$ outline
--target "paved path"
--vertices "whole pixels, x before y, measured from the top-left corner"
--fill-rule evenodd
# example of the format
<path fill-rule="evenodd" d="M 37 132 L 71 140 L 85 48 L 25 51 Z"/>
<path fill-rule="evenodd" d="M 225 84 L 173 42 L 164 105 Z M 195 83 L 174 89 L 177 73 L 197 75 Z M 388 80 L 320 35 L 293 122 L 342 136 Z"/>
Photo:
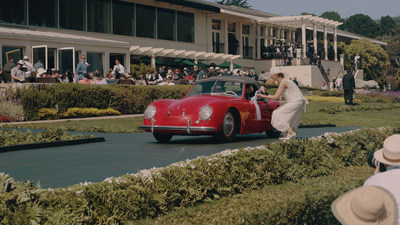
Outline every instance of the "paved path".
<path fill-rule="evenodd" d="M 120 176 L 127 173 L 135 173 L 140 170 L 155 167 L 161 167 L 166 166 L 172 163 L 188 159 L 192 159 L 198 156 L 209 155 L 228 149 L 233 149 L 241 147 L 256 146 L 278 141 L 278 139 L 270 139 L 266 138 L 265 134 L 256 134 L 239 136 L 235 142 L 231 143 L 213 143 L 212 139 L 208 136 L 187 137 L 183 136 L 176 136 L 167 144 L 161 144 L 156 142 L 151 133 L 128 133 L 126 134 L 94 133 L 98 137 L 104 137 L 107 142 L 80 145 L 49 148 L 0 153 L 0 171 L 8 174 L 16 180 L 21 181 L 31 180 L 35 182 L 40 181 L 42 187 L 64 187 L 86 181 L 96 182 L 101 181 L 108 177 L 114 176 Z M 308 128 L 299 129 L 298 134 L 299 138 L 304 138 L 321 135 L 325 132 L 341 132 L 356 129 L 353 127 L 331 127 L 329 128 Z M 91 134 L 93 133 L 75 132 L 78 133 Z"/>

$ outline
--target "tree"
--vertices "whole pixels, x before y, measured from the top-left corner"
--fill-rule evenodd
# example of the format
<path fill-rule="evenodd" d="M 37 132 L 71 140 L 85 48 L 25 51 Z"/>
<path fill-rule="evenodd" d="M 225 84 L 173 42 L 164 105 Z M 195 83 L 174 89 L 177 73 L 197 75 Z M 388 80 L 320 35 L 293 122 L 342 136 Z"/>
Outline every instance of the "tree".
<path fill-rule="evenodd" d="M 368 37 L 374 38 L 375 37 L 379 34 L 379 26 L 372 18 L 367 15 L 361 14 L 356 14 L 352 16 L 351 16 L 346 20 L 345 24 L 345 28 L 347 31 L 362 35 Z"/>
<path fill-rule="evenodd" d="M 337 21 L 340 22 L 344 22 L 344 20 L 340 15 L 338 12 L 332 11 L 327 11 L 323 13 L 319 16 L 326 19 Z M 343 24 L 337 27 L 340 28 L 338 29 L 344 30 L 344 26 Z"/>
<path fill-rule="evenodd" d="M 386 35 L 390 34 L 392 30 L 396 27 L 396 22 L 392 17 L 388 16 L 382 16 L 380 20 L 380 25 L 381 35 Z"/>
<path fill-rule="evenodd" d="M 359 54 L 361 58 L 361 68 L 364 72 L 366 80 L 374 80 L 378 82 L 383 87 L 385 83 L 387 71 L 390 64 L 388 55 L 385 51 L 380 45 L 372 43 L 372 42 L 366 39 L 359 40 L 352 40 L 350 45 L 345 46 L 345 53 L 347 58 L 344 65 L 348 68 L 354 68 L 354 55 Z"/>
<path fill-rule="evenodd" d="M 246 8 L 250 8 L 252 7 L 248 4 L 247 0 L 219 0 L 221 1 L 216 1 L 216 3 L 226 5 L 230 5 Z"/>
<path fill-rule="evenodd" d="M 343 20 L 338 12 L 332 11 L 327 11 L 323 13 L 319 16 L 326 19 L 337 21 L 340 22 L 343 22 Z"/>
<path fill-rule="evenodd" d="M 306 12 L 302 12 L 301 15 L 309 15 L 316 16 L 316 14 L 314 14 Z"/>

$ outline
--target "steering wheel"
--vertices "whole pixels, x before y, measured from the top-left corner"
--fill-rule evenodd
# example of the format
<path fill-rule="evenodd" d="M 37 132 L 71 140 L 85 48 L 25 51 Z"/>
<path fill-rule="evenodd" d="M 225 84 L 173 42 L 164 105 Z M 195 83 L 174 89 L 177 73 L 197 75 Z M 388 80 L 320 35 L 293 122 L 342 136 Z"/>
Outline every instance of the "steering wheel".
<path fill-rule="evenodd" d="M 236 96 L 238 96 L 238 94 L 232 91 L 227 91 L 223 93 L 226 94 L 232 94 Z"/>

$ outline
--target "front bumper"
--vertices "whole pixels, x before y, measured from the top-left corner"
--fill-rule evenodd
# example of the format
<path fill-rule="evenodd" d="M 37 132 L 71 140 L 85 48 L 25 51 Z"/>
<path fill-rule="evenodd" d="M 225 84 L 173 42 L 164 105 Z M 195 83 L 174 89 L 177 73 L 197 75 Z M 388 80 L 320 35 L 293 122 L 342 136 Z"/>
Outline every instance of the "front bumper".
<path fill-rule="evenodd" d="M 139 127 L 139 128 L 148 132 L 153 132 L 151 133 L 158 132 L 163 132 L 172 133 L 183 134 L 204 133 L 211 133 L 215 132 L 215 128 L 214 127 L 194 126 L 190 126 L 190 120 L 187 120 L 187 126 L 172 126 L 154 125 L 153 119 L 151 125 L 143 125 Z"/>

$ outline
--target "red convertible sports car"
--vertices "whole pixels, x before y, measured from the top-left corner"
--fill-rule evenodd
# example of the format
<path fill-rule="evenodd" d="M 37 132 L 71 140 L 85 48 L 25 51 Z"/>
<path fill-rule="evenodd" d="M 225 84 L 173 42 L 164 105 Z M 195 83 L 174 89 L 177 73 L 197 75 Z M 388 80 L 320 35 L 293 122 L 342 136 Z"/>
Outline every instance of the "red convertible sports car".
<path fill-rule="evenodd" d="M 140 128 L 148 132 L 152 132 L 156 140 L 160 142 L 168 142 L 175 135 L 213 135 L 222 141 L 232 141 L 236 134 L 245 134 L 266 132 L 268 137 L 277 137 L 280 133 L 271 127 L 271 120 L 272 112 L 279 106 L 279 102 L 275 101 L 264 102 L 264 100 L 260 100 L 256 101 L 251 99 L 260 86 L 258 82 L 251 78 L 235 76 L 218 76 L 196 82 L 184 98 L 178 100 L 166 99 L 158 100 L 150 104 L 146 109 L 144 113 L 144 120 L 143 124 Z"/>

